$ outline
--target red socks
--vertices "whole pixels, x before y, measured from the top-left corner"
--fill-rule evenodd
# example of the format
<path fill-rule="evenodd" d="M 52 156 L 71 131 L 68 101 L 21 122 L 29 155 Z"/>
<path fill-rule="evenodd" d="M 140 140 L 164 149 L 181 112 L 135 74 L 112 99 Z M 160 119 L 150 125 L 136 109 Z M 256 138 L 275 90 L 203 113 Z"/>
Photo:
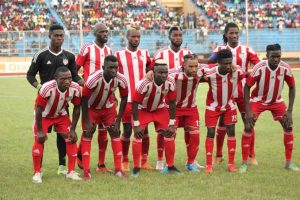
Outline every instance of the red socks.
<path fill-rule="evenodd" d="M 241 143 L 242 149 L 242 158 L 243 162 L 247 163 L 250 151 L 250 147 L 251 141 L 252 136 L 251 133 L 248 133 L 244 131 L 242 135 L 242 142 L 241 140 L 242 145 Z"/>
<path fill-rule="evenodd" d="M 107 134 L 107 130 L 102 128 L 100 129 L 98 129 L 98 139 L 99 155 L 99 159 L 98 164 L 101 165 L 105 164 L 105 158 L 106 152 L 108 141 Z"/>
<path fill-rule="evenodd" d="M 148 134 L 144 135 L 144 136 L 142 140 L 142 161 L 141 159 L 142 164 L 148 163 L 147 162 L 148 155 L 150 143 L 150 139 Z"/>
<path fill-rule="evenodd" d="M 285 153 L 285 157 L 286 161 L 291 161 L 292 157 L 293 143 L 294 141 L 293 132 L 284 132 L 284 139 Z"/>
<path fill-rule="evenodd" d="M 121 138 L 122 150 L 122 162 L 126 162 L 130 161 L 128 159 L 128 155 L 130 143 L 130 135 L 128 138 L 124 136 L 126 135 L 122 134 Z"/>
<path fill-rule="evenodd" d="M 233 137 L 228 137 L 227 141 L 228 153 L 228 164 L 231 165 L 229 164 L 234 164 L 234 161 L 236 149 L 236 139 L 233 135 Z"/>
<path fill-rule="evenodd" d="M 133 157 L 134 167 L 136 168 L 140 168 L 140 160 L 142 148 L 142 140 L 140 139 L 136 139 L 134 136 L 132 144 L 132 151 Z"/>
<path fill-rule="evenodd" d="M 199 130 L 192 130 L 194 131 L 187 132 L 189 136 L 188 139 L 189 137 L 189 145 L 187 149 L 188 149 L 188 164 L 193 164 L 197 155 L 199 147 L 200 139 L 200 137 Z"/>
<path fill-rule="evenodd" d="M 33 143 L 32 150 L 32 154 L 34 170 L 34 173 L 40 173 L 41 171 L 40 167 L 41 165 L 41 159 L 43 155 L 43 150 L 44 144 L 42 144 L 37 141 L 37 137 L 35 135 L 34 139 L 35 137 L 34 145 Z"/>
<path fill-rule="evenodd" d="M 214 146 L 214 138 L 211 138 L 207 137 L 205 142 L 206 154 L 206 163 L 207 167 L 209 164 L 211 167 L 212 163 L 213 148 Z"/>
<path fill-rule="evenodd" d="M 81 145 L 82 161 L 83 169 L 85 170 L 89 170 L 90 168 L 90 157 L 91 147 L 91 143 L 92 139 L 90 138 L 86 138 L 82 137 L 81 140 Z"/>
<path fill-rule="evenodd" d="M 189 147 L 190 139 L 190 135 L 188 131 L 184 131 L 184 138 L 186 146 L 187 157 L 188 155 L 189 157 Z"/>
<path fill-rule="evenodd" d="M 224 126 L 218 126 L 216 132 L 217 133 L 216 136 L 216 156 L 218 157 L 222 157 L 222 152 L 224 141 L 224 140 L 226 133 L 226 127 Z"/>
<path fill-rule="evenodd" d="M 71 141 L 66 141 L 66 152 L 68 156 L 68 173 L 72 171 L 75 171 L 75 164 L 77 156 L 77 144 L 75 143 L 69 142 Z"/>
<path fill-rule="evenodd" d="M 165 154 L 166 159 L 166 163 L 168 167 L 170 167 L 174 166 L 174 162 L 175 148 L 175 137 L 169 138 L 164 137 Z"/>
<path fill-rule="evenodd" d="M 121 170 L 121 166 L 122 152 L 122 146 L 120 138 L 119 137 L 117 138 L 113 138 L 112 137 L 111 142 L 113 153 L 114 159 L 115 171 L 119 171 Z"/>

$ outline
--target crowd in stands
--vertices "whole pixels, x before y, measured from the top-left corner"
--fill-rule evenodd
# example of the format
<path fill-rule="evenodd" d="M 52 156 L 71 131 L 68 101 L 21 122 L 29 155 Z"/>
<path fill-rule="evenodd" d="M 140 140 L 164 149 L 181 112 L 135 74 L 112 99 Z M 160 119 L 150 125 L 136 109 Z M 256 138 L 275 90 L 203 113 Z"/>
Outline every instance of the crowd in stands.
<path fill-rule="evenodd" d="M 50 16 L 47 5 L 42 0 L 0 0 L 0 31 L 24 31 L 31 30 L 40 31 L 44 31 L 48 29 L 50 24 L 54 22 L 54 19 Z"/>
<path fill-rule="evenodd" d="M 94 24 L 98 22 L 102 22 L 106 24 L 111 30 L 120 30 L 127 29 L 128 26 L 139 26 L 142 30 L 155 29 L 155 30 L 166 29 L 173 25 L 178 25 L 180 17 L 181 16 L 176 14 L 170 15 L 165 15 L 165 12 L 157 5 L 155 0 L 106 0 L 98 1 L 88 0 L 83 2 L 83 23 L 84 31 L 89 31 Z M 77 0 L 56 0 L 56 4 L 52 4 L 57 10 L 59 14 L 63 19 L 70 30 L 78 30 L 79 24 L 79 19 L 78 15 L 79 5 Z"/>
<path fill-rule="evenodd" d="M 189 13 L 180 13 L 173 9 L 166 7 L 162 8 L 155 0 L 86 0 L 81 2 L 83 3 L 83 30 L 88 33 L 96 22 L 103 22 L 112 30 L 124 30 L 130 27 L 134 26 L 138 27 L 142 30 L 165 30 L 174 25 L 178 25 L 184 28 L 194 29 L 195 28 L 200 30 L 201 34 L 206 35 L 208 30 L 223 29 L 228 22 L 234 22 L 242 28 L 245 23 L 245 5 L 244 0 L 194 0 L 196 6 L 200 8 L 203 14 Z M 49 25 L 55 22 L 55 18 L 50 15 L 49 9 L 44 0 L 0 0 L 0 31 L 14 31 L 33 30 L 42 32 L 48 29 Z M 261 28 L 277 28 L 282 31 L 284 27 L 289 28 L 300 28 L 300 5 L 284 3 L 280 1 L 260 0 L 249 0 L 249 27 L 258 29 Z M 51 6 L 59 15 L 69 30 L 78 30 L 80 25 L 79 20 L 79 0 L 51 0 Z"/>
<path fill-rule="evenodd" d="M 257 29 L 264 28 L 277 28 L 282 32 L 283 27 L 290 28 L 300 28 L 300 4 L 293 4 L 283 3 L 280 1 L 269 1 L 265 0 L 264 3 L 259 3 L 256 1 L 250 1 L 248 8 L 248 13 L 249 27 Z M 245 4 L 237 1 L 228 1 L 233 2 L 234 6 L 228 6 L 228 2 L 223 0 L 216 1 L 206 0 L 194 0 L 197 6 L 201 8 L 205 13 L 208 19 L 208 29 L 224 29 L 226 23 L 230 22 L 234 22 L 241 27 L 245 24 Z"/>

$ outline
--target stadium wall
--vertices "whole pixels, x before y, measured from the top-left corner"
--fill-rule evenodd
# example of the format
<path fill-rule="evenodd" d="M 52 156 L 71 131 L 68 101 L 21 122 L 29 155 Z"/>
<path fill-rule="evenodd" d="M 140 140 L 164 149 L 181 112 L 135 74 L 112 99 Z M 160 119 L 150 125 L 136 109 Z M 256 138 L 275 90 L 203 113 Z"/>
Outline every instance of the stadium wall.
<path fill-rule="evenodd" d="M 32 58 L 33 57 L 0 57 L 0 76 L 11 75 L 24 75 L 27 71 L 29 68 Z M 282 52 L 282 59 L 287 62 L 294 68 L 300 68 L 300 52 Z M 265 52 L 258 52 L 261 58 L 265 58 Z M 208 56 L 210 55 L 205 55 Z"/>

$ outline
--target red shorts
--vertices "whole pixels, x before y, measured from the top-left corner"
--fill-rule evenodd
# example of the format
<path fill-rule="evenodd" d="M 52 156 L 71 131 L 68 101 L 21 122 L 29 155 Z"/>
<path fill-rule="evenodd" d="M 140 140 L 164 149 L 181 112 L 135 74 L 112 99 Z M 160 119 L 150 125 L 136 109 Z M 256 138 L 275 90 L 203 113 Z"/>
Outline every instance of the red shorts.
<path fill-rule="evenodd" d="M 89 111 L 89 118 L 93 124 L 97 125 L 103 125 L 104 129 L 105 128 L 113 124 L 115 121 L 117 117 L 116 105 L 111 108 L 99 109 L 89 108 L 88 113 Z M 82 120 L 82 129 L 85 130 L 85 125 Z"/>
<path fill-rule="evenodd" d="M 145 129 L 149 123 L 153 122 L 155 127 L 156 132 L 157 131 L 161 130 L 165 130 L 168 128 L 169 122 L 169 112 L 167 108 L 162 108 L 155 111 L 151 112 L 141 109 L 138 110 L 140 126 L 144 131 Z M 133 127 L 133 124 L 132 125 Z"/>
<path fill-rule="evenodd" d="M 286 107 L 287 108 L 284 102 L 269 104 L 271 105 L 264 105 L 260 103 L 254 102 L 250 102 L 250 106 L 253 113 L 255 114 L 256 118 L 258 118 L 261 113 L 267 110 L 271 111 L 274 120 L 281 120 L 286 111 Z"/>
<path fill-rule="evenodd" d="M 127 103 L 126 106 L 125 110 L 122 117 L 122 122 L 125 123 L 131 123 L 132 119 L 132 103 Z"/>
<path fill-rule="evenodd" d="M 245 99 L 242 97 L 238 97 L 240 98 L 234 98 L 234 102 L 235 101 L 240 113 L 245 113 Z"/>
<path fill-rule="evenodd" d="M 176 108 L 176 120 L 175 125 L 177 128 L 184 127 L 199 127 L 199 113 L 197 107 L 193 108 Z"/>
<path fill-rule="evenodd" d="M 58 133 L 68 134 L 70 130 L 71 122 L 71 121 L 68 115 L 65 115 L 54 118 L 50 118 L 42 117 L 42 130 L 44 134 L 48 133 L 48 128 L 52 126 L 54 126 L 55 131 Z M 37 126 L 35 121 L 33 129 L 35 136 L 37 133 Z"/>
<path fill-rule="evenodd" d="M 222 111 L 213 111 L 206 109 L 205 114 L 205 123 L 207 127 L 216 127 L 218 120 L 221 115 L 223 115 L 224 125 L 229 125 L 237 123 L 237 114 L 236 109 L 232 110 Z"/>

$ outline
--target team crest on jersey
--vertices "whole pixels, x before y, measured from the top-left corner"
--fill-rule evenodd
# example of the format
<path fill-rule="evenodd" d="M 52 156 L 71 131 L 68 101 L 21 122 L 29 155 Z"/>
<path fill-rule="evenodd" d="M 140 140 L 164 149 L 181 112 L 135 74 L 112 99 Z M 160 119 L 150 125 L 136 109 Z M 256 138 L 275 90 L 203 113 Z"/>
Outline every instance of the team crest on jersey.
<path fill-rule="evenodd" d="M 279 74 L 277 77 L 278 80 L 281 80 L 283 76 L 283 74 Z"/>
<path fill-rule="evenodd" d="M 63 60 L 63 64 L 66 65 L 68 64 L 68 59 L 64 58 Z"/>

